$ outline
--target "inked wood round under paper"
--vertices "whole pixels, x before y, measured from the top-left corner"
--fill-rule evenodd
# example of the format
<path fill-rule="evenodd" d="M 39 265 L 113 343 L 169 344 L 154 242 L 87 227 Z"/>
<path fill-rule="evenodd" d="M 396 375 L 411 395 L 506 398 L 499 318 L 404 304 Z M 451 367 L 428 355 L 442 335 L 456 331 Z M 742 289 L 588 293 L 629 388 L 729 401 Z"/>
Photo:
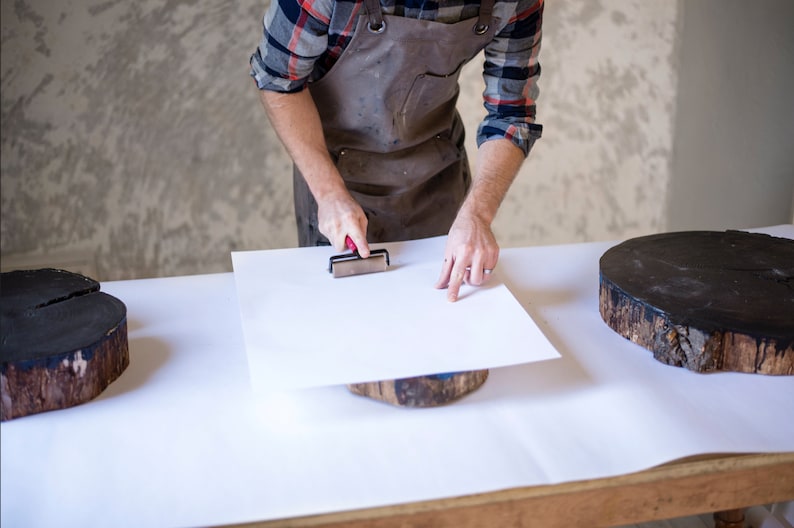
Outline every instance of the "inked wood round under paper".
<path fill-rule="evenodd" d="M 0 420 L 4 421 L 31 414 L 70 407 L 93 399 L 123 372 L 129 363 L 126 318 L 126 306 L 118 299 L 99 291 L 99 283 L 81 275 L 54 269 L 42 269 L 0 273 L 0 332 Z"/>
<path fill-rule="evenodd" d="M 480 370 L 414 377 L 394 380 L 349 384 L 348 389 L 356 394 L 402 407 L 434 407 L 451 403 L 478 389 L 487 380 L 489 370 Z"/>
<path fill-rule="evenodd" d="M 737 231 L 691 231 L 653 235 L 630 239 L 608 250 L 600 259 L 600 312 L 604 321 L 619 334 L 651 351 L 656 359 L 666 364 L 683 367 L 697 372 L 729 371 L 781 375 L 794 375 L 794 240 Z"/>

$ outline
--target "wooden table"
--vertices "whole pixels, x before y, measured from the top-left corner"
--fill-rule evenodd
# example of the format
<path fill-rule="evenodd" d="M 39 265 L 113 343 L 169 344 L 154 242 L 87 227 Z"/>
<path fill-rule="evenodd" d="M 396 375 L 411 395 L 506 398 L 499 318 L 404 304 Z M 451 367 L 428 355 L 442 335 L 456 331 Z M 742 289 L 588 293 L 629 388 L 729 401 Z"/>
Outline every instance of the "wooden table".
<path fill-rule="evenodd" d="M 572 482 L 556 485 L 528 487 L 443 500 L 436 500 L 402 505 L 239 525 L 248 528 L 306 527 L 387 528 L 430 526 L 435 528 L 532 527 L 556 528 L 617 526 L 697 514 L 744 508 L 755 505 L 794 500 L 794 453 L 703 456 L 674 462 L 641 472 L 609 478 Z"/>
<path fill-rule="evenodd" d="M 96 400 L 68 409 L 25 417 L 0 423 L 0 523 L 4 527 L 274 526 L 401 527 L 582 527 L 619 525 L 794 499 L 794 423 L 794 378 L 734 374 L 703 375 L 663 365 L 604 325 L 598 313 L 598 258 L 610 244 L 595 243 L 553 247 L 504 249 L 497 272 L 560 353 L 559 359 L 493 370 L 482 388 L 451 406 L 426 410 L 401 409 L 350 394 L 344 387 L 330 387 L 283 399 L 288 411 L 280 414 L 257 408 L 252 394 L 232 273 L 104 283 L 101 289 L 127 303 L 131 365 Z M 782 232 L 794 238 L 794 226 L 784 226 Z M 722 456 L 713 453 L 767 453 Z"/>

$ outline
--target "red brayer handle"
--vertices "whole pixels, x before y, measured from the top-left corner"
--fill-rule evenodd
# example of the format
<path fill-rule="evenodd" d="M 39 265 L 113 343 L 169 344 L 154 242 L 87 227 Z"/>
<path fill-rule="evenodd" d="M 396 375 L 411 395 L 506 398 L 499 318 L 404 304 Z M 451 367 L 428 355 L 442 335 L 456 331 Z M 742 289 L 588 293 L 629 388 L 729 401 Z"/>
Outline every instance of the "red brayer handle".
<path fill-rule="evenodd" d="M 356 245 L 350 237 L 349 235 L 346 235 L 345 242 L 347 247 L 353 252 L 357 252 L 357 247 Z"/>

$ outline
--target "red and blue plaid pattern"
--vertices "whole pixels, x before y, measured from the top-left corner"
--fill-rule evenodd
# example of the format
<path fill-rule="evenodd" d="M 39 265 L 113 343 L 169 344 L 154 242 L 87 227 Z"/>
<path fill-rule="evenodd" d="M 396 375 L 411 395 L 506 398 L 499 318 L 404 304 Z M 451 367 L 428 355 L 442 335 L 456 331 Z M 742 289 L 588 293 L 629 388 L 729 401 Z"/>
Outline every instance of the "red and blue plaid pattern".
<path fill-rule="evenodd" d="M 261 42 L 251 58 L 251 74 L 260 89 L 290 93 L 303 90 L 307 83 L 321 79 L 341 56 L 351 39 L 360 15 L 364 8 L 362 0 L 273 0 L 264 18 L 264 30 Z M 508 138 L 527 154 L 542 131 L 542 126 L 535 123 L 537 84 L 541 69 L 538 61 L 541 39 L 543 0 L 496 0 L 493 13 L 496 36 L 485 48 L 483 101 L 487 114 L 478 129 L 477 144 L 493 138 Z M 479 1 L 463 0 L 434 1 L 414 0 L 380 1 L 384 14 L 450 23 L 478 17 Z"/>

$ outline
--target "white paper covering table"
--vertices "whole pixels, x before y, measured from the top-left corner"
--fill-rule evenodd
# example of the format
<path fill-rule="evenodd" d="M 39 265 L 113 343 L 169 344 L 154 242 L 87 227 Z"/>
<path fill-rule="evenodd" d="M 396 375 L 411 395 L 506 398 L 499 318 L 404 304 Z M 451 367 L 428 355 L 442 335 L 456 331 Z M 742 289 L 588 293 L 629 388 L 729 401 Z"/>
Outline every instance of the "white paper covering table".
<path fill-rule="evenodd" d="M 482 389 L 450 407 L 416 410 L 399 409 L 355 396 L 338 386 L 277 395 L 257 403 L 251 394 L 232 274 L 225 274 L 105 283 L 102 289 L 128 304 L 131 365 L 97 400 L 78 407 L 4 422 L 0 427 L 0 522 L 3 527 L 56 526 L 202 526 L 284 518 L 618 475 L 641 470 L 679 458 L 707 453 L 794 452 L 794 378 L 727 373 L 702 375 L 658 363 L 645 351 L 612 332 L 598 316 L 598 258 L 612 244 L 596 243 L 503 250 L 499 270 L 509 287 L 561 354 L 561 359 L 495 369 Z M 780 226 L 766 231 L 794 238 L 794 226 Z"/>

